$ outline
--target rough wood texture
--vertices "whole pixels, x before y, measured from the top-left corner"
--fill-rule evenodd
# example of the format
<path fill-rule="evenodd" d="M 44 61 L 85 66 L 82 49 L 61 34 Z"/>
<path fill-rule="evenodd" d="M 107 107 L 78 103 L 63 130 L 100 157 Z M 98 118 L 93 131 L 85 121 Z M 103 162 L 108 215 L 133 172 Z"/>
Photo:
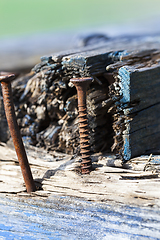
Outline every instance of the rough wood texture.
<path fill-rule="evenodd" d="M 85 57 L 75 55 L 74 57 L 67 57 L 67 52 L 63 58 L 61 54 L 54 56 L 42 58 L 41 64 L 36 65 L 34 69 L 36 73 L 28 82 L 23 92 L 23 90 L 15 85 L 14 90 L 15 101 L 17 105 L 17 115 L 22 134 L 28 138 L 32 144 L 39 144 L 40 146 L 50 144 L 52 148 L 55 147 L 61 151 L 65 151 L 67 153 L 76 153 L 79 149 L 78 129 L 77 118 L 78 113 L 77 106 L 76 91 L 74 88 L 70 88 L 69 81 L 71 76 L 88 75 L 91 70 L 94 75 L 98 73 L 101 74 L 105 71 L 106 61 L 112 64 L 114 55 L 108 53 L 102 48 L 100 52 L 104 54 L 99 54 L 99 50 L 93 51 L 93 49 L 88 53 L 83 49 Z M 103 76 L 96 79 L 88 93 L 89 116 L 91 129 L 91 136 L 94 136 L 91 141 L 93 151 L 104 149 L 109 145 L 111 146 L 112 139 L 110 135 L 112 135 L 110 117 L 107 111 L 111 104 L 108 100 L 108 83 Z M 104 144 L 105 133 L 108 133 L 110 140 Z M 103 92 L 101 89 L 98 84 L 103 84 Z M 106 129 L 105 124 L 107 123 L 109 127 Z M 91 69 L 89 70 L 89 65 L 85 66 L 90 63 Z M 97 130 L 101 132 L 99 135 Z"/>
<path fill-rule="evenodd" d="M 33 145 L 42 146 L 50 150 L 58 150 L 65 153 L 74 154 L 79 153 L 78 123 L 77 118 L 78 115 L 76 91 L 69 82 L 70 78 L 87 76 L 91 76 L 95 79 L 91 85 L 87 96 L 88 114 L 90 129 L 90 139 L 91 147 L 93 152 L 104 151 L 113 151 L 119 154 L 124 161 L 128 160 L 132 157 L 146 153 L 158 153 L 158 134 L 154 133 L 155 141 L 149 141 L 149 136 L 155 132 L 155 125 L 159 124 L 157 116 L 153 117 L 149 116 L 149 111 L 155 112 L 158 101 L 157 92 L 156 90 L 159 84 L 159 69 L 160 51 L 158 50 L 159 44 L 159 36 L 154 36 L 148 41 L 148 37 L 124 37 L 116 39 L 107 39 L 106 43 L 89 46 L 56 54 L 49 56 L 42 57 L 41 62 L 34 67 L 30 75 L 16 81 L 13 85 L 13 91 L 18 121 L 24 140 Z M 151 95 L 154 94 L 154 98 L 155 102 L 149 105 Z M 147 77 L 147 84 L 153 83 L 153 85 L 144 85 Z M 151 110 L 148 108 L 153 105 L 155 106 Z M 152 129 L 150 122 L 154 124 Z M 139 144 L 143 140 L 143 144 Z M 153 47 L 158 49 L 152 49 Z"/>
<path fill-rule="evenodd" d="M 160 148 L 160 140 L 159 136 L 160 128 L 160 99 L 159 95 L 160 83 L 160 66 L 151 68 L 145 69 L 136 70 L 138 71 L 126 69 L 130 76 L 130 98 L 129 103 L 137 102 L 137 106 L 135 106 L 131 109 L 126 109 L 126 117 L 134 119 L 130 122 L 128 122 L 127 126 L 128 132 L 126 133 L 129 137 L 129 148 L 123 151 L 131 154 L 128 158 L 142 154 L 153 153 L 158 153 Z M 123 71 L 121 68 L 119 71 Z"/>
<path fill-rule="evenodd" d="M 160 71 L 159 58 L 159 52 L 153 50 L 148 52 L 148 59 L 145 53 L 137 55 L 136 61 L 135 62 L 134 57 L 129 60 L 133 64 L 126 66 L 128 61 L 120 63 L 118 67 L 117 63 L 115 69 L 113 65 L 110 67 L 118 72 L 115 73 L 116 82 L 112 86 L 114 90 L 111 90 L 114 92 L 116 90 L 117 98 L 115 101 L 115 106 L 114 122 L 113 127 L 116 133 L 115 137 L 115 142 L 113 146 L 116 150 L 122 156 L 123 160 L 128 160 L 133 157 L 143 154 L 153 153 L 158 155 L 159 151 L 159 129 L 160 125 L 159 106 Z M 112 97 L 115 98 L 115 94 L 113 93 Z M 138 59 L 139 61 L 140 65 L 137 65 Z M 106 67 L 109 71 L 110 66 Z M 146 56 L 142 59 L 143 54 Z"/>
<path fill-rule="evenodd" d="M 21 196 L 30 196 L 45 199 L 56 195 L 65 196 L 70 196 L 82 198 L 86 200 L 107 202 L 110 201 L 114 203 L 122 203 L 143 206 L 151 206 L 160 207 L 160 190 L 159 192 L 160 185 L 159 176 L 160 164 L 156 163 L 160 160 L 155 156 L 147 156 L 133 159 L 126 164 L 122 164 L 122 162 L 113 155 L 105 154 L 107 155 L 97 154 L 92 156 L 93 165 L 96 169 L 89 175 L 83 175 L 78 174 L 78 170 L 80 163 L 80 158 L 78 157 L 74 158 L 70 155 L 55 152 L 51 155 L 44 150 L 34 147 L 27 149 L 29 160 L 35 181 L 40 190 L 30 195 L 25 192 L 25 188 L 23 182 L 23 180 L 15 153 L 15 151 L 3 144 L 4 145 L 0 145 L 0 193 L 7 194 L 15 194 Z"/>

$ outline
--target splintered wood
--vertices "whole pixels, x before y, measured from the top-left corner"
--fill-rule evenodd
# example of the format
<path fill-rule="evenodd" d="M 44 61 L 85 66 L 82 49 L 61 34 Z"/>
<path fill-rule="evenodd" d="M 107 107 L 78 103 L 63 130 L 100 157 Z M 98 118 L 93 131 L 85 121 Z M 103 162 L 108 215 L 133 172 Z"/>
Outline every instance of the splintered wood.
<path fill-rule="evenodd" d="M 90 143 L 92 152 L 112 152 L 117 154 L 124 162 L 134 157 L 142 154 L 159 153 L 160 140 L 159 136 L 160 120 L 159 112 L 160 62 L 159 36 L 153 36 L 149 42 L 146 36 L 135 38 L 124 37 L 116 39 L 108 40 L 102 45 L 95 45 L 47 56 L 41 58 L 41 62 L 35 66 L 30 74 L 13 82 L 13 91 L 14 99 L 18 121 L 24 141 L 32 145 L 42 147 L 50 151 L 58 150 L 58 151 L 70 154 L 79 154 L 78 112 L 76 90 L 69 82 L 70 78 L 79 77 L 93 77 L 94 81 L 90 86 L 87 93 L 87 100 L 88 116 L 90 131 Z"/>
<path fill-rule="evenodd" d="M 124 164 L 113 155 L 109 154 L 101 155 L 103 154 L 96 154 L 92 155 L 92 159 L 95 170 L 88 175 L 84 175 L 78 174 L 77 170 L 80 165 L 80 157 L 73 158 L 72 155 L 54 152 L 50 155 L 47 151 L 34 147 L 30 147 L 26 149 L 27 151 L 29 161 L 35 182 L 39 190 L 29 195 L 26 191 L 17 158 L 14 149 L 13 150 L 4 144 L 0 144 L 0 192 L 7 195 L 12 194 L 12 196 L 30 197 L 43 199 L 57 195 L 62 196 L 69 196 L 81 198 L 86 200 L 107 202 L 110 201 L 114 203 L 134 204 L 141 206 L 151 206 L 160 207 L 160 180 L 158 172 L 160 168 L 160 164 L 156 163 L 160 159 L 153 155 L 151 159 L 147 156 L 133 159 Z M 146 169 L 147 163 L 150 163 L 150 170 Z"/>
<path fill-rule="evenodd" d="M 115 94 L 117 98 L 115 101 L 115 112 L 113 115 L 114 119 L 113 124 L 113 128 L 116 133 L 114 137 L 115 141 L 112 147 L 116 149 L 125 161 L 139 155 L 152 153 L 159 154 L 160 144 L 159 131 L 160 127 L 159 102 L 160 77 L 159 52 L 155 50 L 150 50 L 139 53 L 133 54 L 131 56 L 132 60 L 122 62 L 117 69 L 116 77 L 115 82 L 111 85 L 112 93 L 112 98 L 115 99 Z M 114 69 L 114 64 L 107 67 L 108 71 L 110 68 Z M 116 67 L 118 66 L 118 63 L 115 63 Z M 131 59 L 128 56 L 127 59 Z M 130 66 L 130 61 L 132 63 Z M 139 65 L 136 63 L 139 62 Z"/>

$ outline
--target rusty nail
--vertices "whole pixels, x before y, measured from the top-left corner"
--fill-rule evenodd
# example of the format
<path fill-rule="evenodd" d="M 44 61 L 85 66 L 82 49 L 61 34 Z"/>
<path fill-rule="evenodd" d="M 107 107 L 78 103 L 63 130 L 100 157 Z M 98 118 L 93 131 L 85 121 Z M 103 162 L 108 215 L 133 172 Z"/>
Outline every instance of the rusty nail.
<path fill-rule="evenodd" d="M 8 124 L 11 134 L 14 145 L 17 155 L 21 169 L 24 180 L 28 194 L 30 192 L 36 191 L 36 187 L 34 182 L 29 164 L 24 146 L 22 140 L 15 113 L 13 102 L 12 91 L 11 86 L 11 82 L 15 77 L 15 75 L 13 74 L 8 73 L 4 72 L 0 72 L 0 82 L 1 82 L 3 98 L 5 111 Z"/>
<path fill-rule="evenodd" d="M 93 80 L 91 77 L 88 77 L 84 78 L 74 78 L 70 79 L 70 82 L 73 83 L 77 90 L 78 100 L 79 120 L 79 124 L 80 142 L 80 146 L 82 158 L 81 166 L 81 170 L 82 174 L 89 174 L 92 169 L 92 163 L 90 155 L 90 154 L 89 135 L 88 130 L 87 107 L 86 109 L 86 94 L 87 88 L 92 81 Z"/>

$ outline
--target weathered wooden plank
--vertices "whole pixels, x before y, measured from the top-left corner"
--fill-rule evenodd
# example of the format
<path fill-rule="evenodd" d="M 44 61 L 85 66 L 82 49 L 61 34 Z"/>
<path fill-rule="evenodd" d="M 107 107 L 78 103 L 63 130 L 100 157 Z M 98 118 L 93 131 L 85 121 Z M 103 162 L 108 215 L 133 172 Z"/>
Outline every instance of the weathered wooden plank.
<path fill-rule="evenodd" d="M 142 206 L 152 204 L 150 205 L 160 206 L 160 198 L 159 187 L 160 183 L 159 178 L 151 178 L 155 176 L 155 174 L 151 172 L 156 170 L 155 166 L 151 162 L 159 158 L 154 156 L 149 156 L 133 159 L 134 160 L 127 163 L 129 169 L 123 168 L 122 162 L 113 155 L 108 154 L 104 155 L 100 154 L 95 154 L 93 157 L 93 163 L 96 168 L 90 175 L 83 176 L 73 171 L 72 165 L 79 162 L 79 157 L 73 159 L 68 162 L 65 154 L 55 153 L 53 157 L 45 151 L 39 148 L 32 147 L 28 153 L 29 160 L 35 181 L 37 185 L 41 185 L 43 189 L 32 194 L 34 198 L 39 196 L 43 198 L 55 196 L 55 195 L 80 197 L 87 200 L 96 201 L 103 201 L 122 202 L 128 204 L 137 204 Z M 25 197 L 29 195 L 25 192 L 26 188 L 24 186 L 22 175 L 20 177 L 20 168 L 17 164 L 17 160 L 15 158 L 15 154 L 14 150 L 9 148 L 5 145 L 0 145 L 0 173 L 4 170 L 4 174 L 0 174 L 0 192 L 7 194 L 18 194 L 18 196 Z M 153 168 L 152 171 L 143 171 L 147 163 L 151 164 Z M 140 179 L 141 175 L 146 176 L 150 176 L 150 179 Z M 122 172 L 126 179 L 128 175 L 129 180 L 121 180 Z M 135 180 L 130 178 L 136 175 L 137 179 Z M 112 167 L 106 167 L 106 165 L 112 165 Z M 45 162 L 45 168 L 43 165 L 43 161 Z M 57 166 L 54 166 L 56 162 Z M 135 175 L 131 176 L 131 173 Z"/>
<path fill-rule="evenodd" d="M 143 36 L 130 38 L 126 37 L 110 39 L 104 44 L 98 44 L 43 57 L 41 58 L 41 62 L 34 67 L 35 75 L 27 76 L 25 80 L 16 81 L 13 85 L 13 91 L 18 121 L 24 140 L 30 142 L 31 145 L 43 146 L 50 150 L 57 150 L 72 154 L 79 153 L 78 115 L 76 91 L 69 83 L 70 78 L 77 77 L 90 76 L 94 77 L 94 82 L 91 84 L 87 99 L 89 124 L 91 134 L 90 141 L 93 152 L 104 151 L 114 151 L 119 153 L 123 160 L 128 160 L 133 157 L 146 152 L 150 152 L 152 148 L 156 152 L 158 144 L 156 134 L 153 142 L 153 146 L 147 144 L 147 140 L 146 136 L 150 136 L 154 126 L 159 126 L 154 118 L 149 118 L 148 108 L 159 103 L 158 91 L 159 85 L 159 68 L 160 50 L 151 49 L 159 46 L 159 40 L 158 36 L 154 36 L 148 44 L 148 37 Z M 143 139 L 144 145 L 141 149 L 135 145 L 139 145 L 138 138 L 134 137 L 138 134 L 137 128 L 140 128 L 139 135 L 139 139 Z M 147 125 L 148 132 L 143 130 Z M 148 117 L 148 125 L 144 120 Z M 153 127 L 148 128 L 151 122 Z M 154 77 L 154 81 L 150 80 Z"/>
<path fill-rule="evenodd" d="M 118 76 L 120 79 L 120 84 L 122 91 L 123 97 L 124 98 L 120 101 L 125 104 L 126 103 L 134 104 L 134 108 L 130 109 L 130 113 L 132 113 L 137 112 L 154 105 L 160 102 L 159 90 L 160 88 L 160 66 L 159 64 L 154 67 L 143 68 L 137 69 L 137 68 L 133 66 L 133 67 L 126 66 L 119 69 Z"/>
<path fill-rule="evenodd" d="M 141 174 L 133 174 L 125 176 L 126 175 L 121 175 L 121 179 L 127 180 L 125 179 L 132 179 L 130 180 L 135 179 L 147 179 L 158 178 L 158 174 L 152 174 L 154 173 L 150 174 L 146 173 L 144 174 L 145 173 Z"/>
<path fill-rule="evenodd" d="M 118 72 L 119 84 L 120 89 L 119 91 L 121 98 L 118 104 L 120 109 L 117 112 L 117 115 L 122 110 L 123 120 L 121 124 L 124 124 L 124 130 L 122 134 L 122 149 L 123 149 L 120 153 L 123 157 L 124 160 L 128 160 L 131 158 L 142 154 L 151 153 L 155 154 L 159 152 L 159 147 L 160 143 L 159 139 L 160 125 L 159 103 L 160 103 L 159 91 L 160 87 L 160 68 L 158 64 L 156 67 L 137 69 L 133 67 L 125 66 L 120 68 Z"/>
<path fill-rule="evenodd" d="M 35 143 L 44 144 L 48 144 L 56 146 L 55 141 L 59 135 L 58 144 L 59 150 L 69 153 L 75 153 L 79 150 L 77 117 L 78 113 L 75 92 L 68 87 L 69 78 L 74 77 L 96 75 L 98 80 L 92 83 L 91 89 L 88 95 L 87 105 L 88 103 L 89 122 L 91 130 L 91 144 L 93 151 L 106 150 L 110 150 L 112 144 L 112 149 L 120 154 L 124 160 L 129 160 L 130 158 L 157 148 L 156 146 L 152 147 L 150 145 L 146 146 L 148 140 L 145 136 L 150 135 L 149 128 L 145 121 L 147 117 L 149 122 L 156 124 L 155 119 L 149 117 L 147 108 L 159 102 L 158 91 L 154 91 L 154 88 L 158 89 L 159 85 L 159 67 L 158 60 L 160 55 L 158 50 L 147 50 L 138 52 L 132 51 L 128 57 L 126 51 L 112 52 L 106 52 L 107 47 L 101 46 L 94 50 L 90 46 L 90 50 L 80 52 L 76 51 L 70 55 L 64 53 L 59 55 L 42 58 L 41 64 L 34 67 L 36 75 L 30 79 L 22 95 L 17 94 L 22 102 L 26 99 L 28 103 L 26 110 L 23 107 L 23 120 L 19 119 L 22 135 L 27 136 L 31 139 L 36 139 Z M 136 147 L 135 132 L 140 123 L 142 129 L 147 126 L 149 132 L 144 131 L 144 148 Z M 34 107 L 34 112 L 31 111 L 31 122 L 27 121 L 26 127 L 23 122 L 26 122 L 26 117 L 33 105 Z M 155 64 L 155 67 L 149 68 L 144 67 Z M 40 133 L 36 133 L 42 128 L 46 129 Z M 48 128 L 44 127 L 44 123 L 49 124 Z M 155 136 L 155 142 L 158 146 L 157 138 Z M 131 132 L 133 137 L 131 142 L 130 136 Z M 113 114 L 109 109 L 114 108 Z M 28 125 L 33 129 L 29 131 Z M 128 62 L 131 66 L 125 66 Z M 108 65 L 106 71 L 104 65 Z M 59 134 L 55 129 L 59 128 Z M 153 76 L 154 81 L 150 81 Z M 151 99 L 151 95 L 155 96 Z M 132 121 L 134 117 L 136 121 Z M 116 62 L 113 64 L 109 63 Z"/>

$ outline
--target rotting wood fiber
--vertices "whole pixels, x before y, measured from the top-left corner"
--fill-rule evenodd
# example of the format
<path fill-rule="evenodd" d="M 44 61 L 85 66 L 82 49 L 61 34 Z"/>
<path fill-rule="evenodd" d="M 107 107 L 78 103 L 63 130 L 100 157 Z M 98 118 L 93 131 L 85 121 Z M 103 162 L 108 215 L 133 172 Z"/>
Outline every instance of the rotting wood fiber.
<path fill-rule="evenodd" d="M 159 74 L 160 50 L 156 49 L 149 49 L 148 46 L 154 46 L 154 42 L 145 45 L 145 41 L 139 40 L 134 44 L 122 38 L 120 42 L 117 41 L 109 42 L 105 45 L 90 46 L 83 49 L 78 49 L 41 58 L 41 62 L 33 68 L 34 76 L 29 78 L 27 84 L 14 85 L 14 98 L 18 120 L 24 140 L 31 144 L 47 148 L 49 150 L 57 150 L 68 153 L 75 154 L 79 153 L 79 146 L 77 97 L 75 89 L 69 83 L 70 78 L 91 76 L 95 79 L 88 90 L 87 101 L 92 151 L 96 152 L 101 151 L 113 151 L 119 154 L 124 161 L 128 160 L 132 157 L 142 154 L 149 153 L 155 153 L 159 151 L 158 147 L 159 117 L 157 112 L 159 100 L 158 96 L 159 84 Z M 154 141 L 150 140 L 153 136 Z"/>

